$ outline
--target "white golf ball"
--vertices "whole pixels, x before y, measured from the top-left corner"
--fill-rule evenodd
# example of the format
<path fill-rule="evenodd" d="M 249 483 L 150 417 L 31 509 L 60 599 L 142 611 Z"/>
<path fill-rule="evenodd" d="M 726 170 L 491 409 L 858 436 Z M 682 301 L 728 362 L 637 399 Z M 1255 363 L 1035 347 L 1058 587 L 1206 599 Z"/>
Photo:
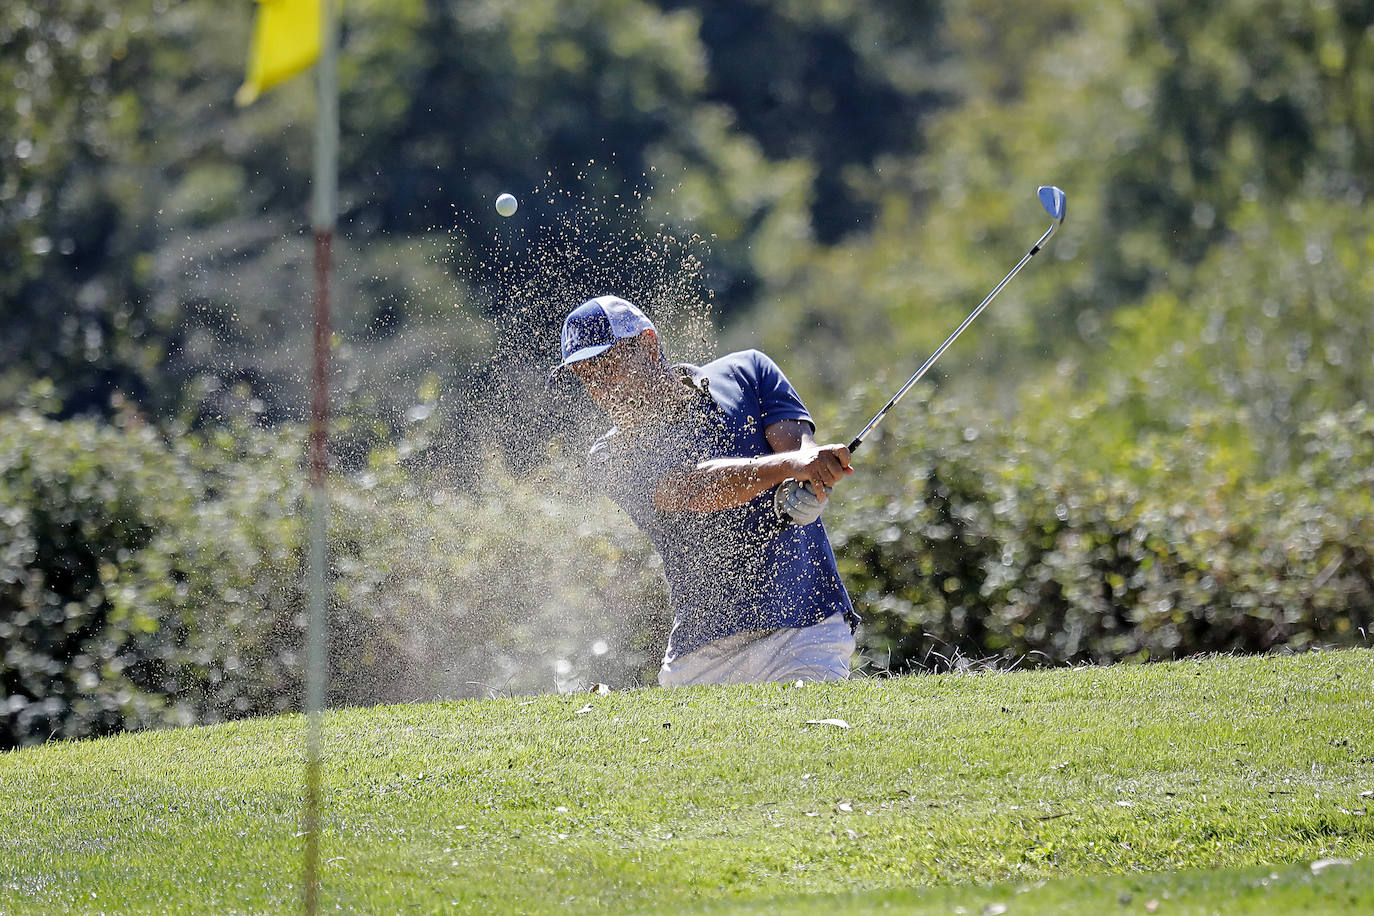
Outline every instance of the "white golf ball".
<path fill-rule="evenodd" d="M 495 206 L 498 214 L 504 217 L 510 217 L 515 213 L 518 207 L 518 201 L 514 196 L 508 193 L 503 193 L 496 198 Z"/>

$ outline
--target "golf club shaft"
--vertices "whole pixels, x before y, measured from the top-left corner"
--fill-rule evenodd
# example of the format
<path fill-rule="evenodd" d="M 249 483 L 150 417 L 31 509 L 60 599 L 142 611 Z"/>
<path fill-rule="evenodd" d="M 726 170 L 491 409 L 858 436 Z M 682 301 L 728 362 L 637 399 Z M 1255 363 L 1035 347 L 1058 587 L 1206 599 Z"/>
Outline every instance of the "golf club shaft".
<path fill-rule="evenodd" d="M 947 349 L 978 316 L 1022 268 L 1043 246 L 1058 228 L 1059 222 L 1057 220 L 1040 238 L 1009 273 L 968 316 L 926 361 L 907 382 L 877 414 L 868 423 L 848 445 L 851 454 L 858 449 L 867 435 L 878 426 L 888 411 L 898 403 L 905 395 L 923 376 Z"/>

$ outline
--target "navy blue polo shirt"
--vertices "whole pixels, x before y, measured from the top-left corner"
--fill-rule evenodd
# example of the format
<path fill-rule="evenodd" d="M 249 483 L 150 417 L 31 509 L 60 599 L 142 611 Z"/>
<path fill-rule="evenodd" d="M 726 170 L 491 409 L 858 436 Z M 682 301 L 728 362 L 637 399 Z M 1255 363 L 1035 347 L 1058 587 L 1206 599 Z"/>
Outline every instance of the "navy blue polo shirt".
<path fill-rule="evenodd" d="M 663 561 L 674 617 L 667 655 L 677 657 L 716 639 L 746 631 L 811 626 L 838 612 L 854 623 L 858 620 L 837 571 L 834 554 L 820 519 L 806 526 L 781 524 L 775 517 L 771 488 L 741 506 L 712 512 L 661 511 L 654 506 L 655 489 L 666 474 L 691 469 L 705 459 L 755 456 L 773 453 L 763 431 L 771 424 L 788 418 L 814 424 L 803 404 L 774 361 L 758 350 L 749 350 L 725 356 L 701 367 L 676 367 L 693 392 L 673 415 L 634 430 L 611 429 L 594 444 L 588 457 L 591 484 L 611 497 L 649 537 Z"/>

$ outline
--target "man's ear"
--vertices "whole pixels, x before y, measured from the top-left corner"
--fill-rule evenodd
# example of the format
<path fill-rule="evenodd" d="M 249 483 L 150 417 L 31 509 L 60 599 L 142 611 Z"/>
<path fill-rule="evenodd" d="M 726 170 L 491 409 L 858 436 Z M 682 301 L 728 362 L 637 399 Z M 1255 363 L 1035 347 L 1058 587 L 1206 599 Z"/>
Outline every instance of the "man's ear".
<path fill-rule="evenodd" d="M 637 337 L 637 342 L 647 356 L 662 361 L 666 360 L 655 329 L 645 328 Z"/>

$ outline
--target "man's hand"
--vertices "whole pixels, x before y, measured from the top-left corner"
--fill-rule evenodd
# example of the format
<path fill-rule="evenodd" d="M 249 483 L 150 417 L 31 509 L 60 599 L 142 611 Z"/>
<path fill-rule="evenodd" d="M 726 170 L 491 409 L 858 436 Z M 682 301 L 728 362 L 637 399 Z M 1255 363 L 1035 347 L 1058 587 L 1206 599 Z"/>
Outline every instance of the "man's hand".
<path fill-rule="evenodd" d="M 817 445 L 806 436 L 802 447 L 776 456 L 787 462 L 792 475 L 776 489 L 774 496 L 774 510 L 780 520 L 801 525 L 810 524 L 819 518 L 834 484 L 845 475 L 853 472 L 849 462 L 849 449 L 841 444 Z"/>
<path fill-rule="evenodd" d="M 848 446 L 840 444 L 816 445 L 809 443 L 794 451 L 775 456 L 784 460 L 789 477 L 803 483 L 809 483 L 814 497 L 820 504 L 825 502 L 831 489 L 846 475 L 853 473 Z"/>
<path fill-rule="evenodd" d="M 819 518 L 824 507 L 818 496 L 809 483 L 805 484 L 795 479 L 789 479 L 776 488 L 774 499 L 774 509 L 780 521 L 802 525 L 810 524 Z M 829 487 L 824 491 L 828 497 Z"/>

